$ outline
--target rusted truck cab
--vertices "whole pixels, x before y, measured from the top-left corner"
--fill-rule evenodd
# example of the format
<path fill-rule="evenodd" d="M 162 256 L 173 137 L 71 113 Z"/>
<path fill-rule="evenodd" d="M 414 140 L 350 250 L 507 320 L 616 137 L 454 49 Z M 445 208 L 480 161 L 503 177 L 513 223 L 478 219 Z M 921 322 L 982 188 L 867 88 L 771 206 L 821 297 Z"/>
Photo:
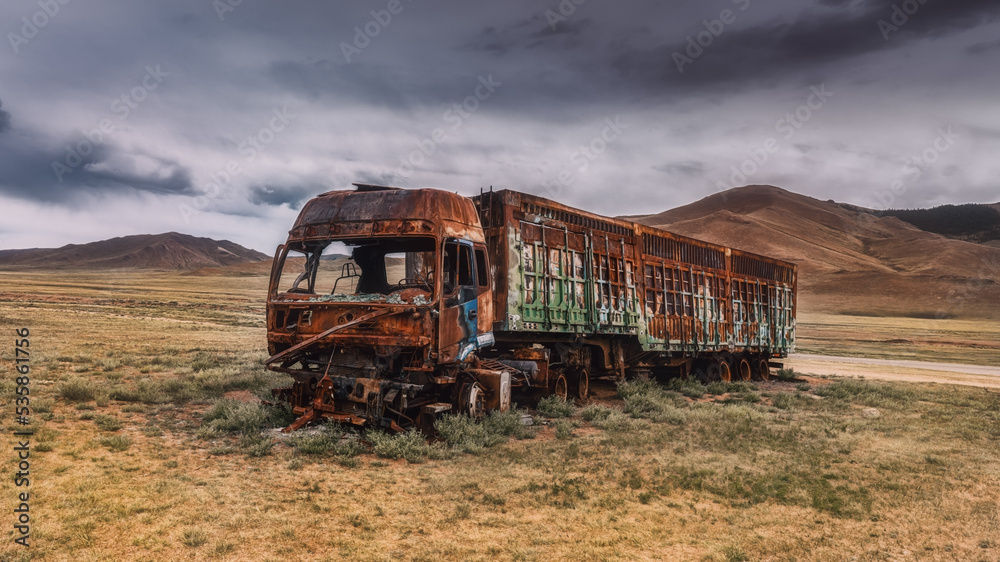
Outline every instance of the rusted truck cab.
<path fill-rule="evenodd" d="M 371 424 L 398 429 L 421 424 L 421 416 L 442 413 L 457 405 L 459 411 L 477 416 L 490 409 L 506 409 L 509 405 L 509 374 L 478 365 L 474 351 L 492 345 L 493 305 L 492 282 L 483 232 L 474 202 L 457 194 L 431 189 L 404 190 L 356 183 L 357 190 L 333 191 L 314 198 L 303 207 L 285 243 L 277 248 L 271 272 L 267 301 L 268 368 L 292 375 L 293 386 L 275 390 L 275 395 L 289 402 L 299 418 L 289 429 L 323 418 L 360 425 Z"/>

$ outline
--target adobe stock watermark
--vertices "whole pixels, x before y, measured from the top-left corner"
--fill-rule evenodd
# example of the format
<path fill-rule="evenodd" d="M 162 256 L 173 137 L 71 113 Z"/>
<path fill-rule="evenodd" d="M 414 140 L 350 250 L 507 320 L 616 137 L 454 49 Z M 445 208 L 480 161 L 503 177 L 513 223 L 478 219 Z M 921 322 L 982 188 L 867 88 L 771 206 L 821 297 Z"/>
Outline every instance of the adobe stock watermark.
<path fill-rule="evenodd" d="M 609 146 L 619 140 L 629 125 L 623 122 L 620 114 L 611 118 L 607 118 L 603 121 L 605 125 L 599 134 L 592 138 L 588 143 L 581 145 L 570 156 L 569 160 L 572 168 L 576 170 L 576 175 L 570 167 L 564 167 L 558 174 L 555 180 L 542 184 L 549 197 L 556 198 L 563 194 L 566 188 L 575 182 L 579 174 L 585 173 L 593 162 L 606 152 Z"/>
<path fill-rule="evenodd" d="M 204 194 L 192 197 L 190 204 L 181 203 L 178 207 L 182 217 L 186 223 L 190 223 L 191 218 L 205 209 L 211 200 L 221 197 L 231 185 L 232 180 L 243 173 L 243 165 L 252 161 L 274 141 L 278 133 L 284 131 L 287 127 L 298 115 L 289 112 L 286 106 L 279 108 L 274 108 L 267 125 L 262 127 L 255 133 L 245 138 L 237 147 L 237 152 L 243 159 L 232 158 L 220 169 L 210 175 L 211 180 L 203 186 Z"/>
<path fill-rule="evenodd" d="M 787 113 L 775 122 L 774 129 L 785 142 L 790 141 L 802 127 L 814 117 L 828 102 L 836 94 L 826 89 L 825 83 L 818 86 L 810 86 L 810 93 L 804 103 L 791 112 Z M 720 181 L 716 182 L 717 189 L 721 192 L 737 186 L 747 185 L 749 179 L 768 163 L 772 155 L 779 151 L 782 145 L 782 141 L 774 137 L 768 137 L 748 152 L 747 157 L 740 164 L 731 166 L 730 184 Z"/>
<path fill-rule="evenodd" d="M 238 7 L 243 4 L 243 0 L 213 0 L 212 5 L 220 21 L 224 21 L 226 14 L 233 12 Z"/>
<path fill-rule="evenodd" d="M 942 155 L 950 150 L 957 140 L 961 137 L 952 130 L 951 125 L 938 128 L 936 136 L 932 143 L 918 154 L 907 158 L 901 171 L 904 178 L 892 181 L 887 190 L 877 190 L 872 193 L 878 204 L 878 210 L 887 210 L 892 208 L 897 196 L 901 195 L 907 191 L 909 184 L 916 181 L 938 161 Z"/>
<path fill-rule="evenodd" d="M 63 6 L 68 5 L 71 0 L 40 0 L 36 3 L 40 9 L 29 16 L 22 17 L 20 21 L 22 24 L 18 33 L 14 31 L 8 32 L 7 38 L 15 55 L 19 54 L 21 47 L 26 45 L 60 13 Z"/>
<path fill-rule="evenodd" d="M 881 19 L 877 21 L 878 28 L 883 37 L 884 41 L 888 42 L 890 38 L 890 34 L 897 32 L 910 21 L 910 17 L 916 14 L 919 10 L 929 0 L 903 0 L 901 3 L 892 5 L 891 13 L 889 20 Z"/>
<path fill-rule="evenodd" d="M 84 129 L 80 132 L 84 138 L 73 145 L 65 145 L 66 155 L 62 162 L 54 160 L 51 164 L 53 172 L 60 183 L 65 175 L 71 172 L 84 163 L 84 159 L 92 154 L 100 146 L 105 142 L 107 136 L 116 130 L 115 124 L 109 116 L 101 119 L 93 129 Z M 124 121 L 148 98 L 151 92 L 157 89 L 170 74 L 161 70 L 158 64 L 145 66 L 146 73 L 138 85 L 113 100 L 110 105 L 110 111 L 117 116 L 118 121 Z"/>
<path fill-rule="evenodd" d="M 936 313 L 934 318 L 939 320 L 952 318 L 954 309 L 964 308 L 969 300 L 975 298 L 976 294 L 995 283 L 993 279 L 1000 277 L 1000 262 L 994 256 L 981 262 L 974 278 L 958 287 L 952 286 L 945 298 L 951 309 L 941 308 Z"/>
<path fill-rule="evenodd" d="M 372 10 L 369 14 L 373 17 L 362 26 L 354 26 L 355 33 L 352 43 L 340 42 L 340 48 L 345 59 L 348 64 L 352 63 L 352 56 L 360 55 L 364 49 L 368 47 L 374 39 L 380 35 L 384 29 L 390 25 L 394 17 L 402 13 L 405 7 L 400 0 L 389 0 L 385 8 L 378 10 Z"/>
<path fill-rule="evenodd" d="M 672 58 L 679 73 L 683 73 L 686 65 L 693 64 L 725 31 L 726 27 L 735 23 L 739 14 L 750 8 L 751 0 L 730 0 L 740 10 L 737 12 L 728 8 L 722 10 L 717 18 L 702 21 L 703 30 L 694 35 L 686 36 L 687 46 L 683 53 L 679 51 L 673 51 Z"/>
<path fill-rule="evenodd" d="M 450 132 L 457 131 L 481 107 L 481 103 L 489 100 L 503 83 L 494 79 L 492 73 L 485 77 L 479 76 L 477 85 L 472 94 L 460 102 L 455 102 L 449 109 L 445 110 L 442 116 L 443 120 L 450 125 Z M 396 172 L 400 177 L 407 178 L 415 171 L 416 167 L 424 164 L 428 158 L 434 154 L 439 146 L 447 142 L 449 131 L 442 127 L 435 127 L 428 136 L 418 141 L 418 149 L 409 153 L 406 158 L 400 158 L 400 165 Z"/>
<path fill-rule="evenodd" d="M 546 10 L 544 14 L 553 32 L 557 29 L 557 25 L 566 21 L 575 13 L 578 7 L 584 4 L 588 0 L 561 0 L 555 10 L 551 9 Z"/>

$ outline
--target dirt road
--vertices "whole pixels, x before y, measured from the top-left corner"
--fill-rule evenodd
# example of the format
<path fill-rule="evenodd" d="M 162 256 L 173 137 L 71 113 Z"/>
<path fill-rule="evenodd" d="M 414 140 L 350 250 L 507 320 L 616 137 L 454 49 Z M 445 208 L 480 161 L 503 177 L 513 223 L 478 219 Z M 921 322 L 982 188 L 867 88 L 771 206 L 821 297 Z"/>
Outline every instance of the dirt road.
<path fill-rule="evenodd" d="M 1000 367 L 914 361 L 908 360 L 890 360 L 863 358 L 797 354 L 792 354 L 785 361 L 785 366 L 803 374 L 830 375 L 904 381 L 967 385 L 994 388 L 1000 388 Z"/>

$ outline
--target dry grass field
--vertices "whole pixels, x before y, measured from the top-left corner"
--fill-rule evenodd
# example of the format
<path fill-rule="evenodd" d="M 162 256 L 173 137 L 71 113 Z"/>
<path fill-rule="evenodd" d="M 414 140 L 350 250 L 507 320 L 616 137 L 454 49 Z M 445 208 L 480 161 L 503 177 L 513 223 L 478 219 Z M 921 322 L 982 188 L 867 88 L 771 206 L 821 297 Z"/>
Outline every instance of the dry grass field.
<path fill-rule="evenodd" d="M 1000 393 L 974 387 L 887 382 L 785 373 L 785 380 L 759 383 L 600 386 L 588 405 L 540 404 L 530 428 L 520 424 L 520 413 L 494 417 L 477 426 L 455 418 L 442 425 L 442 439 L 430 444 L 412 435 L 346 434 L 335 428 L 314 429 L 288 438 L 273 431 L 288 420 L 283 410 L 260 406 L 253 398 L 284 381 L 260 367 L 265 355 L 263 312 L 264 277 L 143 273 L 0 273 L 0 327 L 5 333 L 4 370 L 12 372 L 15 328 L 31 330 L 31 548 L 13 544 L 16 457 L 13 438 L 14 375 L 5 375 L 0 389 L 6 444 L 0 502 L 5 515 L 2 560 L 330 560 L 347 558 L 369 560 L 999 560 L 1000 549 Z M 1000 328 L 988 322 L 802 315 L 799 326 L 801 351 L 988 364 L 1000 348 Z"/>
<path fill-rule="evenodd" d="M 993 319 L 929 319 L 883 316 L 863 316 L 836 314 L 800 313 L 797 318 L 797 351 L 812 354 L 865 357 L 883 359 L 912 360 L 980 365 L 1000 366 L 1000 323 Z"/>

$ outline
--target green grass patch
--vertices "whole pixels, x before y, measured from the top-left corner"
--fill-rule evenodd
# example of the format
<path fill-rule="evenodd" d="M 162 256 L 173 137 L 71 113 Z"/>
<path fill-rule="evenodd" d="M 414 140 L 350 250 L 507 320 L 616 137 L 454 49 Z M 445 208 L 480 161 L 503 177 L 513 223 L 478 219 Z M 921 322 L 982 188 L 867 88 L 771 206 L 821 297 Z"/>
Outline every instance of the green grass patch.
<path fill-rule="evenodd" d="M 111 399 L 125 402 L 151 404 L 163 404 L 168 403 L 181 404 L 197 400 L 207 400 L 219 398 L 227 392 L 238 390 L 247 390 L 260 397 L 269 394 L 271 388 L 287 386 L 289 379 L 287 375 L 267 371 L 259 364 L 248 364 L 237 361 L 232 364 L 221 366 L 205 363 L 201 364 L 202 369 L 192 367 L 191 372 L 179 374 L 168 378 L 143 377 L 133 383 L 123 383 L 114 385 L 108 394 Z"/>
<path fill-rule="evenodd" d="M 97 385 L 92 381 L 78 377 L 74 377 L 59 385 L 58 392 L 60 396 L 72 402 L 86 402 L 94 400 L 97 395 Z"/>
<path fill-rule="evenodd" d="M 567 420 L 561 420 L 556 421 L 555 428 L 555 434 L 556 438 L 562 440 L 568 439 L 572 436 L 573 424 Z"/>
<path fill-rule="evenodd" d="M 238 445 L 247 455 L 257 457 L 267 455 L 273 447 L 273 442 L 270 436 L 262 434 L 263 429 L 284 426 L 291 422 L 292 416 L 288 407 L 269 407 L 257 402 L 248 402 L 226 399 L 218 399 L 202 417 L 203 424 L 197 431 L 199 438 L 210 439 L 234 433 L 239 435 Z"/>
<path fill-rule="evenodd" d="M 688 398 L 696 399 L 701 398 L 706 394 L 706 387 L 702 383 L 695 379 L 684 379 L 679 377 L 675 377 L 666 382 L 663 386 L 668 390 L 675 391 Z"/>
<path fill-rule="evenodd" d="M 30 401 L 32 409 L 35 413 L 53 413 L 54 400 L 50 398 L 35 398 Z"/>
<path fill-rule="evenodd" d="M 747 392 L 738 392 L 730 393 L 729 396 L 722 400 L 721 403 L 728 404 L 733 404 L 744 403 L 755 404 L 762 401 L 762 397 L 760 393 L 752 391 Z"/>
<path fill-rule="evenodd" d="M 266 406 L 258 402 L 250 402 L 227 399 L 219 399 L 202 416 L 203 425 L 199 431 L 205 435 L 212 436 L 229 433 L 251 434 L 258 433 L 264 428 L 285 426 L 290 422 L 291 415 L 287 408 Z"/>
<path fill-rule="evenodd" d="M 441 458 L 447 455 L 447 451 L 439 445 L 428 444 L 424 435 L 415 429 L 400 433 L 390 434 L 377 429 L 365 432 L 365 439 L 371 443 L 374 452 L 379 458 L 396 459 L 404 459 L 410 463 L 423 463 L 429 455 L 433 458 Z"/>
<path fill-rule="evenodd" d="M 181 535 L 181 543 L 187 547 L 196 548 L 205 544 L 208 539 L 207 533 L 203 530 L 198 528 L 190 528 L 184 530 Z"/>
<path fill-rule="evenodd" d="M 669 390 L 652 380 L 636 380 L 618 385 L 618 393 L 623 399 L 625 403 L 625 412 L 637 418 L 645 418 L 656 422 L 667 423 L 678 425 L 683 424 L 686 418 L 686 413 L 684 409 L 688 407 L 688 402 L 677 392 Z"/>
<path fill-rule="evenodd" d="M 120 420 L 113 416 L 107 415 L 95 415 L 94 421 L 98 428 L 102 430 L 111 432 L 120 430 L 123 426 L 123 424 Z"/>
<path fill-rule="evenodd" d="M 679 489 L 708 492 L 729 502 L 731 506 L 743 508 L 767 502 L 773 502 L 784 505 L 810 507 L 838 518 L 867 519 L 873 509 L 870 491 L 863 486 L 845 483 L 834 483 L 820 471 L 797 466 L 786 466 L 762 471 L 744 469 L 740 467 L 719 471 L 686 467 L 676 467 L 665 473 L 664 482 Z"/>
<path fill-rule="evenodd" d="M 717 396 L 725 394 L 733 393 L 754 392 L 758 390 L 757 386 L 751 382 L 743 381 L 730 382 L 720 381 L 716 381 L 709 383 L 706 387 L 706 393 L 710 395 Z"/>
<path fill-rule="evenodd" d="M 520 439 L 526 439 L 534 437 L 535 431 L 533 427 L 526 426 L 521 422 L 523 411 L 513 409 L 506 412 L 490 412 L 480 423 L 464 415 L 445 415 L 435 421 L 434 428 L 447 445 L 454 450 L 474 454 L 478 454 L 489 448 L 508 441 L 511 436 Z"/>
<path fill-rule="evenodd" d="M 357 435 L 347 433 L 339 424 L 327 423 L 318 432 L 310 433 L 301 432 L 293 436 L 288 443 L 299 453 L 306 455 L 319 456 L 332 455 L 339 459 L 354 457 L 366 452 Z"/>
<path fill-rule="evenodd" d="M 884 407 L 906 405 L 916 400 L 917 396 L 913 389 L 897 385 L 863 380 L 845 379 L 815 389 L 814 393 L 820 396 L 849 403 L 855 403 L 873 407 Z"/>
<path fill-rule="evenodd" d="M 634 428 L 636 422 L 617 408 L 610 408 L 606 406 L 596 404 L 585 407 L 581 412 L 581 417 L 596 427 L 609 432 L 617 432 L 628 431 Z"/>
<path fill-rule="evenodd" d="M 775 376 L 777 380 L 785 382 L 794 382 L 799 380 L 799 374 L 795 372 L 793 368 L 783 368 L 776 371 Z"/>
<path fill-rule="evenodd" d="M 771 398 L 772 405 L 777 408 L 783 410 L 793 410 L 800 406 L 805 401 L 798 394 L 787 392 L 776 392 Z"/>
<path fill-rule="evenodd" d="M 243 452 L 251 457 L 262 457 L 268 455 L 273 447 L 273 441 L 270 436 L 258 432 L 241 435 L 238 440 L 238 445 Z"/>
<path fill-rule="evenodd" d="M 156 425 L 148 425 L 142 428 L 142 432 L 145 436 L 150 437 L 158 437 L 163 435 L 162 429 Z"/>
<path fill-rule="evenodd" d="M 103 437 L 98 440 L 99 444 L 108 448 L 109 450 L 118 452 L 127 450 L 132 445 L 132 440 L 130 437 L 123 435 L 115 435 L 107 437 Z"/>
<path fill-rule="evenodd" d="M 570 417 L 575 414 L 576 408 L 570 403 L 554 395 L 541 398 L 538 404 L 538 412 L 543 416 L 549 418 L 559 418 Z"/>

